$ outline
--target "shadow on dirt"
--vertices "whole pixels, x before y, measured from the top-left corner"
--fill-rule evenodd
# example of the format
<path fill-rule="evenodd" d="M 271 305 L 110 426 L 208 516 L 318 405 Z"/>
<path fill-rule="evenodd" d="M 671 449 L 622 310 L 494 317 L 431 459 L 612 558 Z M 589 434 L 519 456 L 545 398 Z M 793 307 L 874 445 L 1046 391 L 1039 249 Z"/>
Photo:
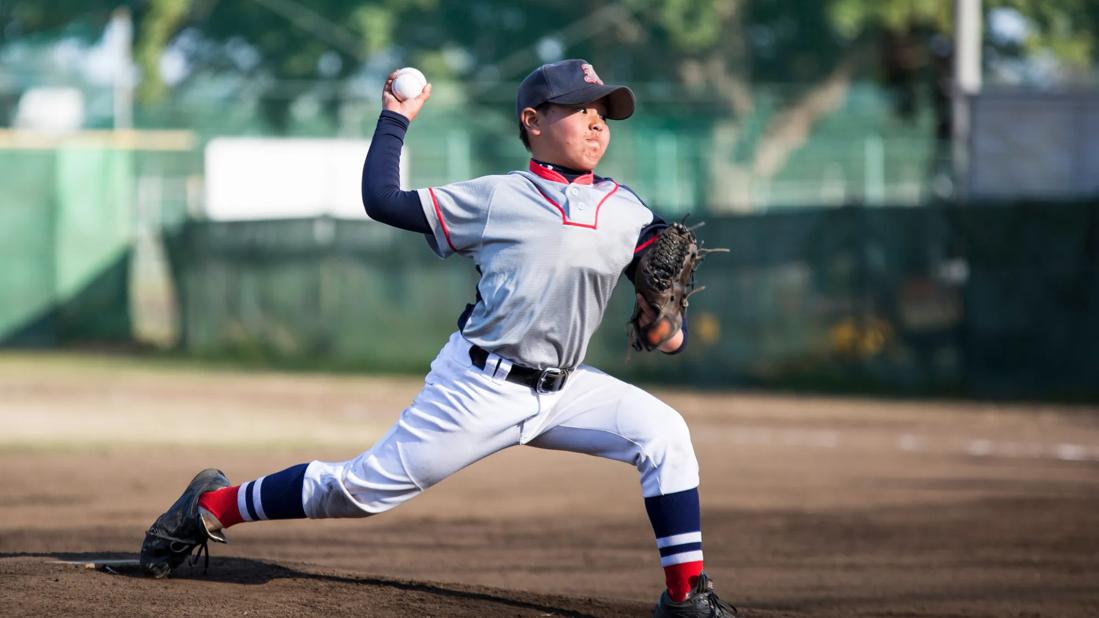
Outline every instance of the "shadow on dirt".
<path fill-rule="evenodd" d="M 505 591 L 469 586 L 431 584 L 368 576 L 352 576 L 302 570 L 274 563 L 244 558 L 220 557 L 212 561 L 205 574 L 201 560 L 196 566 L 186 562 L 171 575 L 171 580 L 190 580 L 242 585 L 262 585 L 278 579 L 308 580 L 339 584 L 380 588 L 392 591 L 408 591 L 431 595 L 454 602 L 476 601 L 538 612 L 548 615 L 584 618 L 603 613 L 591 614 L 553 605 L 553 597 L 521 592 L 516 595 L 527 599 L 508 597 Z M 119 577 L 146 578 L 137 564 L 138 554 L 115 552 L 62 552 L 44 553 L 22 552 L 0 552 L 0 559 L 35 557 L 79 564 L 106 563 L 110 568 L 97 570 Z M 588 599 L 596 605 L 603 605 L 598 601 Z"/>

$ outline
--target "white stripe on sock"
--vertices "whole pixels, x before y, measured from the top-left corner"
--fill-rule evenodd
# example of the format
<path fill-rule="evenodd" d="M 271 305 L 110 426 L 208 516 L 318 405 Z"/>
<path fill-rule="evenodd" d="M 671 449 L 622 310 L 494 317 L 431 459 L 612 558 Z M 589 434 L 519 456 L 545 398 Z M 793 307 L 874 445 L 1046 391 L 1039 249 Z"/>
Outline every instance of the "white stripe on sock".
<path fill-rule="evenodd" d="M 268 519 L 263 509 L 261 497 L 261 487 L 265 477 L 261 477 L 253 482 L 253 505 L 259 520 L 266 520 Z"/>
<path fill-rule="evenodd" d="M 661 566 L 666 567 L 689 562 L 703 561 L 703 552 L 700 550 L 696 550 L 675 554 L 667 556 L 661 558 Z"/>
<path fill-rule="evenodd" d="M 691 532 L 673 535 L 656 539 L 657 549 L 689 543 L 700 543 L 703 539 L 700 531 Z"/>
<path fill-rule="evenodd" d="M 250 483 L 245 483 L 238 489 L 237 498 L 237 502 L 238 510 L 243 521 L 253 521 L 249 514 L 246 501 L 247 494 L 251 489 Z"/>

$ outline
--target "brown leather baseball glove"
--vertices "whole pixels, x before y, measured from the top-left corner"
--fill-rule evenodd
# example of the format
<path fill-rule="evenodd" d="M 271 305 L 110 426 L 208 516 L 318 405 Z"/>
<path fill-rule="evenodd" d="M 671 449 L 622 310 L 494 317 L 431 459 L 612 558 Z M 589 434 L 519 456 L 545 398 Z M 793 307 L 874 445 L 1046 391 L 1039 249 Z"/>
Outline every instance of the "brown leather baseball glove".
<path fill-rule="evenodd" d="M 688 297 L 704 288 L 694 288 L 694 273 L 706 253 L 728 250 L 724 249 L 702 249 L 692 229 L 680 223 L 673 223 L 662 231 L 639 261 L 634 279 L 635 287 L 639 296 L 656 312 L 655 318 L 650 321 L 651 313 L 644 311 L 640 303 L 636 303 L 627 328 L 630 343 L 633 349 L 650 351 L 658 348 L 676 335 L 682 327 L 684 313 L 688 305 Z"/>

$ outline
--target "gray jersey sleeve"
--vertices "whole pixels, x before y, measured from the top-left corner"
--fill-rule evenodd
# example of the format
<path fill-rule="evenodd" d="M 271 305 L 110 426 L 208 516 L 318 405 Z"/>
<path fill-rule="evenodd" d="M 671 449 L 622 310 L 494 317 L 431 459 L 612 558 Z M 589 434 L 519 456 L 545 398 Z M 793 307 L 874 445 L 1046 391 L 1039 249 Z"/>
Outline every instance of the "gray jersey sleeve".
<path fill-rule="evenodd" d="M 452 254 L 471 255 L 479 248 L 494 193 L 504 177 L 500 176 L 486 176 L 466 181 L 418 190 L 421 206 L 431 228 L 431 234 L 427 236 L 428 242 L 434 252 L 444 259 Z"/>

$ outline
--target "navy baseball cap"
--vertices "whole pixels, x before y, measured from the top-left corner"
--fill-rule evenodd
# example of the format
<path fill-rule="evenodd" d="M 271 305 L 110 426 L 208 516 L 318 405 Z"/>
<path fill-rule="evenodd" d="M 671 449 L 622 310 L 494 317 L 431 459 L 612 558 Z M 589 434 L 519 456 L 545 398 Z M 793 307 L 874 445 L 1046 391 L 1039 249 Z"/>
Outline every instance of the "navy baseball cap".
<path fill-rule="evenodd" d="M 582 59 L 570 59 L 540 66 L 527 76 L 519 87 L 517 95 L 517 117 L 521 115 L 522 110 L 528 107 L 534 108 L 545 102 L 565 105 L 590 103 L 604 98 L 607 109 L 607 118 L 617 120 L 626 119 L 634 113 L 635 99 L 633 92 L 626 86 L 604 84 L 590 63 Z"/>

